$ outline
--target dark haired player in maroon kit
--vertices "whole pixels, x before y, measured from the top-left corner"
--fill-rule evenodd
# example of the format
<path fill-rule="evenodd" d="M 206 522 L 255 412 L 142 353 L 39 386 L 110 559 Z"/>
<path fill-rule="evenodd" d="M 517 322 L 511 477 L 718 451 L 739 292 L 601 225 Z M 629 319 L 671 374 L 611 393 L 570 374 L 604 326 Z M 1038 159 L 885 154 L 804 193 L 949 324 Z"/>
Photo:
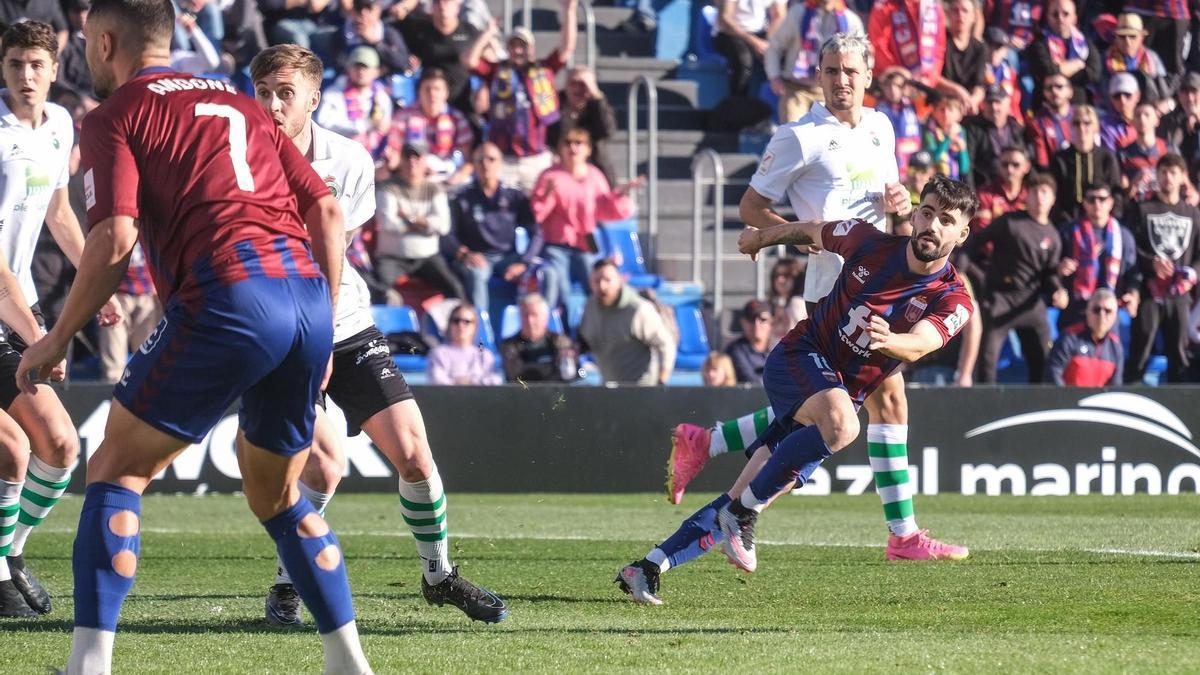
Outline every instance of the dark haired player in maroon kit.
<path fill-rule="evenodd" d="M 17 381 L 61 361 L 70 340 L 119 286 L 135 242 L 140 238 L 165 314 L 155 333 L 135 353 L 115 391 L 104 440 L 87 465 L 87 488 L 73 553 L 75 624 L 68 674 L 110 672 L 118 615 L 138 567 L 141 494 L 151 479 L 191 443 L 201 440 L 234 401 L 241 398 L 238 456 L 249 506 L 271 535 L 299 593 L 313 615 L 325 647 L 325 672 L 370 673 L 360 646 L 341 549 L 330 528 L 295 486 L 313 437 L 314 408 L 332 347 L 331 290 L 339 286 L 343 221 L 338 204 L 318 175 L 257 102 L 224 83 L 196 78 L 167 69 L 174 18 L 171 0 L 94 0 L 85 30 L 86 55 L 102 104 L 85 118 L 80 136 L 87 208 L 91 227 L 73 287 L 57 325 L 23 354 Z"/>

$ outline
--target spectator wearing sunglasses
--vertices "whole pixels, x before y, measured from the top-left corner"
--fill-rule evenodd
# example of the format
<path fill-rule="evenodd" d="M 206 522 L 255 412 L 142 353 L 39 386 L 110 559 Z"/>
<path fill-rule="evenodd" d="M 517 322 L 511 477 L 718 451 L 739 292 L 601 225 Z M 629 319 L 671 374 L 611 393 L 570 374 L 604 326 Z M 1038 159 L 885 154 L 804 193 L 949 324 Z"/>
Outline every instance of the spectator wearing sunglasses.
<path fill-rule="evenodd" d="M 738 383 L 761 384 L 763 371 L 770 347 L 773 316 L 771 305 L 754 298 L 745 304 L 740 314 L 742 336 L 733 342 L 726 348 L 725 353 L 732 359 Z"/>
<path fill-rule="evenodd" d="M 1124 352 L 1118 333 L 1114 329 L 1117 318 L 1117 298 L 1110 289 L 1098 289 L 1088 302 L 1084 322 L 1075 324 L 1064 330 L 1054 344 L 1048 357 L 1046 379 L 1062 386 L 1099 387 L 1122 384 Z"/>

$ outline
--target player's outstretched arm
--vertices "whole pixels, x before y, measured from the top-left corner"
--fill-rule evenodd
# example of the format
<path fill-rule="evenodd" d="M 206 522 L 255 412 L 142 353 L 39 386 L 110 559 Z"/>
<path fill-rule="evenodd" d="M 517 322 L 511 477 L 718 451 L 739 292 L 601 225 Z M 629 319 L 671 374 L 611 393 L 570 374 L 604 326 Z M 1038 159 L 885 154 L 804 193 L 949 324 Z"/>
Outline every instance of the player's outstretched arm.
<path fill-rule="evenodd" d="M 55 242 L 74 267 L 78 268 L 85 242 L 82 228 L 70 204 L 67 187 L 61 187 L 54 192 L 44 221 Z M 114 298 L 110 298 L 102 307 L 97 317 L 101 326 L 110 327 L 119 323 L 123 318 L 119 307 Z"/>
<path fill-rule="evenodd" d="M 42 337 L 42 330 L 29 308 L 29 304 L 21 291 L 20 284 L 8 264 L 6 255 L 0 250 L 0 320 L 18 334 L 27 344 L 31 344 Z"/>
<path fill-rule="evenodd" d="M 31 393 L 35 390 L 28 380 L 29 372 L 37 372 L 42 379 L 49 377 L 54 366 L 64 359 L 70 340 L 88 323 L 98 310 L 116 291 L 126 271 L 132 250 L 137 240 L 138 230 L 134 218 L 120 215 L 107 218 L 93 227 L 89 233 L 80 260 L 75 281 L 69 293 L 58 321 L 48 334 L 26 349 L 17 371 L 17 379 L 21 386 Z"/>
<path fill-rule="evenodd" d="M 738 246 L 741 253 L 750 255 L 752 259 L 757 259 L 757 255 L 762 249 L 778 245 L 791 245 L 821 248 L 821 231 L 827 223 L 816 221 L 802 221 L 798 222 L 785 222 L 760 229 L 748 225 L 739 236 Z"/>
<path fill-rule="evenodd" d="M 881 353 L 888 357 L 911 363 L 935 351 L 943 346 L 943 338 L 936 328 L 927 320 L 920 321 L 912 327 L 911 331 L 906 333 L 894 333 L 885 319 L 877 315 L 873 315 L 867 329 L 871 339 L 868 348 Z"/>
<path fill-rule="evenodd" d="M 314 258 L 327 280 L 330 287 L 331 301 L 336 308 L 337 297 L 345 254 L 344 217 L 336 199 L 329 194 L 317 200 L 304 215 L 312 243 Z"/>

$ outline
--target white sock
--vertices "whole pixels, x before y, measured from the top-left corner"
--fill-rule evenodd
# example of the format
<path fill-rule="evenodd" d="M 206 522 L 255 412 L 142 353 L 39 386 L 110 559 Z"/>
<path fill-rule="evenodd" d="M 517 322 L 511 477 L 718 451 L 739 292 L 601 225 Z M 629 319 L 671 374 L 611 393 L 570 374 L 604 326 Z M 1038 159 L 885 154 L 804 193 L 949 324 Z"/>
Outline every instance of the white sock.
<path fill-rule="evenodd" d="M 725 453 L 729 452 L 729 448 L 722 432 L 719 424 L 709 428 L 710 433 L 709 456 L 713 458 Z"/>
<path fill-rule="evenodd" d="M 665 572 L 672 566 L 667 555 L 660 548 L 656 548 L 646 555 L 646 560 L 656 565 L 659 569 L 660 573 Z"/>
<path fill-rule="evenodd" d="M 451 570 L 448 554 L 448 548 L 446 516 L 447 507 L 440 475 L 435 467 L 427 479 L 412 483 L 399 479 L 399 493 L 401 501 L 401 512 L 403 519 L 413 534 L 419 555 L 422 560 L 422 573 L 429 584 L 438 584 L 447 577 Z"/>
<path fill-rule="evenodd" d="M 740 502 L 744 507 L 760 513 L 765 509 L 770 500 L 759 500 L 754 494 L 748 485 L 743 491 L 740 497 Z"/>
<path fill-rule="evenodd" d="M 19 499 L 24 482 L 11 482 L 0 480 L 0 582 L 11 578 L 10 573 L 5 556 L 9 555 L 19 515 Z"/>
<path fill-rule="evenodd" d="M 110 631 L 95 628 L 75 627 L 72 638 L 71 652 L 66 671 L 68 675 L 107 675 L 111 672 L 112 652 L 115 633 Z"/>
<path fill-rule="evenodd" d="M 326 507 L 333 497 L 334 492 L 324 493 L 315 491 L 302 482 L 298 482 L 298 488 L 301 493 L 313 506 L 320 516 L 324 517 Z M 289 575 L 282 562 L 277 555 L 277 576 L 274 584 L 291 584 L 292 582 Z"/>
<path fill-rule="evenodd" d="M 356 622 L 352 621 L 335 630 L 321 635 L 324 652 L 324 674 L 329 675 L 371 675 L 372 671 L 362 650 L 356 627 Z"/>
<path fill-rule="evenodd" d="M 26 541 L 34 528 L 42 523 L 54 506 L 61 498 L 69 483 L 71 474 L 75 466 L 65 467 L 57 467 L 47 464 L 31 453 L 25 484 L 22 491 L 21 508 L 22 515 L 19 519 L 14 535 L 12 546 L 8 555 L 14 556 L 22 554 Z M 41 503 L 34 503 L 35 498 Z"/>

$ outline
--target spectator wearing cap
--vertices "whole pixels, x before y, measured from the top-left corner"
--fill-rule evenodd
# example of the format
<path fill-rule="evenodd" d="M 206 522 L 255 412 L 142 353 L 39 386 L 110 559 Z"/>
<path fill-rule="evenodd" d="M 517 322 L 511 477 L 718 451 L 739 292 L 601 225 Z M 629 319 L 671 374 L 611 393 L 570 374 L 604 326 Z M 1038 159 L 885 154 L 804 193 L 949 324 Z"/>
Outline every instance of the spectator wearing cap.
<path fill-rule="evenodd" d="M 541 253 L 542 237 L 527 196 L 517 187 L 502 185 L 499 178 L 502 155 L 496 145 L 486 142 L 474 151 L 475 180 L 453 196 L 450 202 L 452 230 L 446 242 L 474 305 L 488 310 L 490 302 L 488 286 L 493 275 L 513 284 L 522 277 Z M 516 250 L 516 228 L 523 228 L 529 236 L 529 243 L 524 253 Z M 552 270 L 547 270 L 546 285 L 553 284 Z"/>
<path fill-rule="evenodd" d="M 1137 79 L 1130 73 L 1120 72 L 1110 78 L 1107 85 L 1110 105 L 1101 118 L 1100 125 L 1100 135 L 1102 145 L 1115 153 L 1136 140 L 1137 136 L 1133 121 L 1135 111 L 1141 100 Z"/>
<path fill-rule="evenodd" d="M 430 173 L 429 179 L 433 182 L 455 185 L 465 184 L 470 178 L 472 169 L 471 155 L 475 139 L 473 130 L 463 113 L 449 105 L 449 85 L 444 71 L 437 68 L 423 69 L 418 86 L 416 104 L 397 110 L 392 121 L 387 141 L 389 151 L 386 156 L 387 170 L 394 171 L 399 158 L 398 150 L 407 142 L 423 142 L 431 149 L 427 160 Z"/>
<path fill-rule="evenodd" d="M 1042 22 L 1045 0 L 985 0 L 983 9 L 986 25 L 997 29 L 1008 38 L 1008 45 L 1018 52 L 1024 51 L 1034 40 L 1037 28 Z"/>
<path fill-rule="evenodd" d="M 945 61 L 942 72 L 943 78 L 956 89 L 955 94 L 964 101 L 966 111 L 970 114 L 977 113 L 985 95 L 986 82 L 986 70 L 989 62 L 987 46 L 975 37 L 976 25 L 981 19 L 977 0 L 950 0 L 946 5 L 948 39 L 946 43 Z"/>
<path fill-rule="evenodd" d="M 379 55 L 382 67 L 390 73 L 403 73 L 411 67 L 409 50 L 400 31 L 383 21 L 383 5 L 381 0 L 353 0 L 344 23 L 334 40 L 335 46 L 334 53 L 339 56 L 334 63 L 340 68 L 345 66 L 347 56 L 355 47 L 366 46 L 374 48 Z"/>
<path fill-rule="evenodd" d="M 1057 184 L 1058 193 L 1055 207 L 1057 221 L 1066 221 L 1078 218 L 1084 197 L 1084 188 L 1089 184 L 1106 185 L 1113 192 L 1115 202 L 1114 213 L 1122 213 L 1123 199 L 1121 195 L 1121 168 L 1116 154 L 1099 144 L 1099 116 L 1091 105 L 1075 105 L 1072 110 L 1071 127 L 1071 142 L 1068 148 L 1057 153 L 1051 163 L 1051 172 Z"/>
<path fill-rule="evenodd" d="M 585 307 L 578 332 L 582 351 L 591 353 L 604 381 L 647 385 L 666 384 L 673 372 L 677 349 L 676 340 L 667 327 L 654 303 L 642 297 L 633 289 L 627 286 L 615 262 L 607 258 L 595 262 L 589 278 L 592 294 Z"/>
<path fill-rule="evenodd" d="M 783 22 L 787 9 L 786 0 L 716 0 L 718 13 L 714 38 L 714 48 L 727 60 L 729 77 L 729 95 L 734 96 L 750 96 L 750 83 L 756 69 L 763 68 L 763 62 L 770 38 Z"/>
<path fill-rule="evenodd" d="M 868 19 L 868 36 L 874 48 L 874 73 L 878 75 L 894 65 L 904 67 L 919 84 L 936 89 L 942 83 L 946 49 L 945 16 L 941 1 L 919 0 L 883 0 L 872 5 Z"/>
<path fill-rule="evenodd" d="M 1185 74 L 1182 79 L 1176 95 L 1177 106 L 1173 110 L 1162 117 L 1157 132 L 1166 142 L 1171 151 L 1186 157 L 1196 158 L 1200 153 L 1200 73 L 1192 71 Z"/>
<path fill-rule="evenodd" d="M 1030 71 L 1036 82 L 1041 82 L 1053 74 L 1063 74 L 1069 81 L 1073 90 L 1072 103 L 1077 104 L 1087 103 L 1089 87 L 1099 83 L 1102 74 L 1101 55 L 1098 49 L 1079 29 L 1075 3 L 1071 0 L 1047 0 L 1045 26 L 1030 47 L 1028 53 Z M 1035 108 L 1041 104 L 1040 89 L 1035 88 Z"/>
<path fill-rule="evenodd" d="M 1070 147 L 1072 110 L 1071 97 L 1071 86 L 1067 77 L 1061 74 L 1051 74 L 1043 81 L 1040 88 L 1042 92 L 1040 107 L 1027 126 L 1027 141 L 1031 149 L 1031 161 L 1040 170 L 1048 170 L 1055 154 Z"/>
<path fill-rule="evenodd" d="M 933 95 L 933 111 L 923 130 L 922 148 L 930 153 L 938 173 L 953 179 L 970 183 L 972 179 L 972 163 L 965 131 L 962 125 L 964 103 L 960 98 L 946 95 Z"/>
<path fill-rule="evenodd" d="M 547 147 L 556 148 L 563 133 L 571 128 L 580 127 L 587 130 L 592 141 L 593 151 L 589 161 L 602 171 L 611 184 L 615 181 L 615 174 L 607 150 L 607 141 L 617 130 L 614 111 L 597 84 L 594 73 L 587 66 L 575 66 L 568 71 L 566 87 L 560 94 L 563 109 L 559 120 L 547 129 Z"/>
<path fill-rule="evenodd" d="M 448 200 L 442 187 L 426 180 L 427 170 L 425 158 L 429 148 L 422 142 L 409 142 L 401 150 L 401 159 L 392 178 L 379 184 L 377 190 L 375 270 L 379 283 L 386 288 L 393 288 L 402 277 L 411 276 L 422 279 L 450 298 L 464 298 L 465 294 L 461 283 L 440 253 L 440 238 L 450 232 L 451 222 Z"/>
<path fill-rule="evenodd" d="M 1125 0 L 1122 4 L 1125 10 L 1139 15 L 1149 35 L 1149 47 L 1164 58 L 1165 72 L 1177 74 L 1184 72 L 1184 44 L 1190 28 L 1191 17 L 1190 12 L 1195 10 L 1195 4 L 1184 0 Z M 1192 54 L 1196 54 L 1196 49 L 1193 45 Z M 1196 39 L 1194 33 L 1192 39 Z"/>
<path fill-rule="evenodd" d="M 594 237 L 600 221 L 625 219 L 633 213 L 633 203 L 628 194 L 643 183 L 642 178 L 612 187 L 599 169 L 589 163 L 591 148 L 590 137 L 585 129 L 577 127 L 566 132 L 559 141 L 559 162 L 544 172 L 538 179 L 531 196 L 532 206 L 536 221 L 541 224 L 544 242 L 543 256 L 554 270 L 558 284 L 546 287 L 546 296 L 552 307 L 566 300 L 572 281 L 578 281 L 585 277 L 596 250 Z"/>
<path fill-rule="evenodd" d="M 1178 76 L 1167 72 L 1159 54 L 1145 46 L 1146 32 L 1143 28 L 1142 18 L 1136 13 L 1125 13 L 1120 15 L 1115 31 L 1115 41 L 1106 52 L 1104 59 L 1104 76 L 1109 80 L 1121 73 L 1128 73 L 1135 76 L 1143 93 L 1142 100 L 1160 106 L 1160 112 L 1167 112 L 1170 108 L 1170 101 L 1173 94 L 1173 82 Z"/>
<path fill-rule="evenodd" d="M 1089 301 L 1097 291 L 1105 289 L 1117 293 L 1131 316 L 1137 316 L 1140 298 L 1137 287 L 1140 282 L 1140 273 L 1137 267 L 1136 246 L 1132 232 L 1112 216 L 1113 195 L 1106 185 L 1087 185 L 1085 189 L 1085 198 L 1081 216 L 1059 231 L 1064 248 L 1058 271 L 1069 293 L 1068 306 L 1059 314 L 1059 328 L 1079 322 Z"/>
<path fill-rule="evenodd" d="M 1025 131 L 1019 119 L 1012 117 L 1010 95 L 1003 86 L 995 85 L 989 88 L 979 114 L 965 119 L 963 125 L 966 131 L 968 150 L 972 159 L 973 183 L 978 186 L 989 182 L 998 176 L 1001 151 L 1005 148 L 1023 143 Z"/>
<path fill-rule="evenodd" d="M 1138 105 L 1135 111 L 1133 125 L 1136 135 L 1134 141 L 1121 148 L 1118 153 L 1122 169 L 1127 198 L 1131 201 L 1144 201 L 1152 196 L 1156 188 L 1156 167 L 1159 160 L 1169 152 L 1166 142 L 1155 134 L 1160 121 L 1156 107 L 1149 103 L 1143 102 Z"/>
<path fill-rule="evenodd" d="M 823 93 L 817 77 L 821 45 L 834 34 L 839 32 L 862 33 L 864 26 L 857 14 L 846 9 L 844 0 L 821 0 L 794 3 L 781 24 L 769 39 L 763 59 L 764 70 L 773 92 L 779 97 L 778 119 L 782 123 L 796 121 L 807 112 L 814 102 L 824 102 Z"/>
<path fill-rule="evenodd" d="M 1022 96 L 1017 69 L 1009 56 L 1008 36 L 1001 29 L 990 27 L 984 31 L 984 43 L 987 49 L 987 62 L 985 66 L 984 81 L 987 88 L 998 86 L 1003 87 L 1009 94 L 1012 116 L 1019 119 L 1024 119 L 1021 102 Z"/>
<path fill-rule="evenodd" d="M 763 371 L 770 348 L 772 321 L 772 309 L 768 303 L 756 299 L 746 302 L 741 311 L 739 317 L 742 335 L 726 347 L 725 353 L 732 359 L 738 382 L 761 385 Z"/>
<path fill-rule="evenodd" d="M 338 6 L 330 0 L 309 0 L 305 2 L 297 2 L 293 0 L 258 0 L 259 9 L 262 15 L 267 38 L 271 45 L 282 44 L 295 44 L 329 58 L 331 49 L 338 27 L 329 23 L 327 18 L 333 16 L 334 12 L 327 12 L 330 6 Z"/>
<path fill-rule="evenodd" d="M 893 127 L 896 140 L 896 152 L 899 175 L 904 176 L 907 172 L 911 155 L 920 150 L 922 141 L 921 122 L 912 101 L 906 94 L 906 88 L 911 78 L 907 70 L 899 66 L 894 66 L 881 73 L 878 79 L 882 98 L 876 101 L 875 108 L 887 116 Z"/>
<path fill-rule="evenodd" d="M 1111 290 L 1101 288 L 1088 300 L 1085 321 L 1066 328 L 1059 336 L 1048 354 L 1046 380 L 1060 386 L 1100 387 L 1105 386 L 1120 386 L 1123 382 L 1124 350 L 1118 334 L 1114 329 L 1117 321 L 1117 300 Z"/>
<path fill-rule="evenodd" d="M 379 54 L 370 46 L 360 46 L 350 51 L 345 72 L 322 92 L 321 102 L 315 114 L 315 120 L 320 126 L 357 141 L 376 157 L 381 155 L 393 112 L 393 103 L 387 88 L 379 79 L 381 72 Z"/>
<path fill-rule="evenodd" d="M 509 58 L 498 63 L 484 59 L 484 52 L 498 32 L 497 24 L 491 23 L 463 56 L 463 64 L 484 80 L 489 91 L 490 106 L 487 139 L 501 149 L 505 158 L 502 176 L 504 182 L 517 184 L 527 191 L 531 190 L 539 175 L 553 163 L 553 157 L 546 144 L 546 129 L 560 119 L 561 111 L 554 79 L 574 52 L 577 38 L 577 0 L 561 0 L 559 45 L 547 58 L 536 60 L 533 33 L 523 26 L 516 29 L 505 40 Z"/>
<path fill-rule="evenodd" d="M 465 114 L 472 113 L 472 96 L 469 70 L 462 64 L 462 57 L 475 42 L 480 32 L 470 24 L 460 20 L 461 0 L 431 0 L 429 12 L 414 11 L 406 15 L 398 26 L 406 44 L 422 69 L 437 68 L 444 71 L 449 88 L 449 99 L 452 105 Z"/>

